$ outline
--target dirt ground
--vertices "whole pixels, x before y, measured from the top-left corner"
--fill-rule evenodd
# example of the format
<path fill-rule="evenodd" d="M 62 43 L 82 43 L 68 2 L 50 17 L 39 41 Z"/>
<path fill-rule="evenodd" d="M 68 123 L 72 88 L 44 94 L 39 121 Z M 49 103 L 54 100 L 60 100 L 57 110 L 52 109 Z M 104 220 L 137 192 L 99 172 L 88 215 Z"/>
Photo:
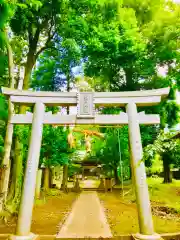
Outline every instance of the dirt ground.
<path fill-rule="evenodd" d="M 112 193 L 99 193 L 99 197 L 105 209 L 107 218 L 112 232 L 114 236 L 118 236 L 118 235 L 135 233 L 139 231 L 138 224 L 138 220 L 136 204 L 131 202 L 127 202 L 123 200 L 121 196 L 119 191 L 116 191 Z M 177 214 L 168 213 L 165 211 L 161 211 L 163 210 L 159 207 L 158 209 L 157 203 L 152 203 L 153 212 L 153 216 L 155 231 L 158 233 L 179 232 L 180 226 L 180 214 L 176 213 Z"/>
<path fill-rule="evenodd" d="M 72 204 L 76 198 L 77 194 L 71 192 L 67 194 L 64 194 L 60 192 L 57 196 L 57 192 L 55 196 L 47 196 L 43 199 L 39 200 L 36 200 L 35 206 L 34 206 L 32 222 L 31 231 L 32 232 L 36 234 L 49 235 L 56 234 L 59 229 L 60 225 L 63 224 L 64 221 L 67 215 L 70 211 L 72 206 Z M 7 233 L 15 233 L 16 223 L 12 221 L 5 224 L 0 224 L 0 234 Z"/>

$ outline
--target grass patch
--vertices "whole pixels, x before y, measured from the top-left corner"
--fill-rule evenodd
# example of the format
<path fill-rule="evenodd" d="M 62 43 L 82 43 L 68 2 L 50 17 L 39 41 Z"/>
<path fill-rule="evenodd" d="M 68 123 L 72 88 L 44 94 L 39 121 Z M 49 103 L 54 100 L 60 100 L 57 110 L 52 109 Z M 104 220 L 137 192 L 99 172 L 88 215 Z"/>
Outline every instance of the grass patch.
<path fill-rule="evenodd" d="M 173 180 L 173 182 L 169 184 L 163 184 L 163 179 L 161 178 L 148 178 L 147 181 L 149 190 L 150 198 L 150 199 L 153 204 L 157 204 L 161 206 L 164 206 L 171 209 L 175 212 L 180 213 L 180 180 Z M 136 202 L 136 199 L 132 183 L 129 181 L 124 183 L 124 192 L 125 194 L 124 201 L 128 203 L 129 202 Z M 121 189 L 121 185 L 115 187 L 115 189 Z"/>
<path fill-rule="evenodd" d="M 153 219 L 156 232 L 161 233 L 166 233 L 179 232 L 180 226 L 180 181 L 175 180 L 170 184 L 163 184 L 163 179 L 159 178 L 148 178 L 147 181 L 149 188 L 150 197 L 152 205 L 153 213 Z M 112 193 L 99 193 L 100 200 L 101 200 L 106 210 L 106 214 L 112 231 L 114 236 L 117 236 L 123 234 L 128 234 L 135 233 L 139 231 L 138 220 L 137 209 L 135 201 L 135 196 L 131 182 L 126 182 L 124 188 L 125 195 L 122 199 L 122 191 L 118 185 Z"/>
<path fill-rule="evenodd" d="M 169 208 L 174 209 L 174 211 L 180 213 L 180 180 L 173 180 L 173 182 L 169 184 L 162 184 L 163 180 L 164 179 L 158 178 L 148 178 L 147 182 L 148 182 L 150 196 L 151 200 L 159 205 L 165 206 Z"/>
<path fill-rule="evenodd" d="M 35 199 L 35 205 L 41 205 L 45 204 L 46 200 L 45 198 L 41 199 Z"/>
<path fill-rule="evenodd" d="M 46 197 L 47 196 L 59 196 L 63 195 L 63 191 L 62 193 L 59 189 L 52 188 L 52 189 L 47 190 L 49 191 L 44 192 L 44 196 Z"/>

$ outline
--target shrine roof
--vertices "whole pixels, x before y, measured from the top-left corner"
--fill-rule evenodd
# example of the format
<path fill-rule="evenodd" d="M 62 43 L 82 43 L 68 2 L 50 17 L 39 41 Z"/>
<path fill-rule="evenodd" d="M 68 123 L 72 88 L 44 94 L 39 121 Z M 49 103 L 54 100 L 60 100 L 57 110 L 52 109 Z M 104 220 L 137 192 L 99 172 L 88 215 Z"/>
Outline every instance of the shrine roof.
<path fill-rule="evenodd" d="M 97 166 L 99 163 L 100 162 L 96 159 L 91 159 L 87 160 L 83 160 L 77 161 L 79 160 L 74 160 L 73 163 L 82 165 L 83 166 Z"/>

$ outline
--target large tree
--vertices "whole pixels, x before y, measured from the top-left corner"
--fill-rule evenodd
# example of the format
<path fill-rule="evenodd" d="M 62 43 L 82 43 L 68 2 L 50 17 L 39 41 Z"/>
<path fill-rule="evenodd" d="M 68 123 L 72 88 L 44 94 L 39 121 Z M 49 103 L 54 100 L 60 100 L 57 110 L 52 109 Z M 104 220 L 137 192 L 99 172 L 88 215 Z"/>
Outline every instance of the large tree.
<path fill-rule="evenodd" d="M 24 62 L 21 61 L 19 62 L 25 66 L 24 68 L 23 89 L 28 89 L 30 85 L 30 79 L 33 68 L 39 55 L 46 49 L 52 46 L 51 42 L 55 35 L 58 29 L 64 20 L 64 16 L 66 11 L 66 6 L 63 1 L 41 1 L 35 0 L 26 2 L 19 0 L 16 4 L 16 8 L 13 16 L 10 21 L 10 26 L 14 36 L 21 38 L 25 43 L 23 46 L 22 51 L 20 58 L 24 60 Z M 14 181 L 11 181 L 11 188 L 12 190 L 6 206 L 11 212 L 17 211 L 20 197 L 21 193 L 23 172 L 23 152 L 23 144 L 21 136 L 23 136 L 23 127 L 18 129 L 17 135 L 15 133 L 14 148 L 15 148 L 13 162 L 13 177 Z M 24 113 L 26 109 L 23 105 L 19 110 L 20 113 Z"/>
<path fill-rule="evenodd" d="M 63 34 L 75 39 L 82 49 L 84 56 L 86 74 L 92 77 L 98 77 L 98 82 L 93 85 L 98 90 L 108 90 L 112 91 L 125 90 L 133 90 L 145 88 L 145 82 L 152 82 L 146 88 L 152 88 L 156 87 L 157 67 L 168 65 L 168 74 L 170 74 L 171 63 L 178 63 L 179 55 L 179 43 L 178 39 L 179 33 L 179 5 L 174 4 L 170 1 L 137 1 L 133 0 L 115 1 L 98 1 L 82 0 L 80 1 L 69 1 L 70 6 L 69 11 L 68 20 L 63 29 Z M 164 86 L 168 86 L 168 82 L 164 82 Z M 99 89 L 99 82 L 101 85 L 101 89 Z"/>
<path fill-rule="evenodd" d="M 33 80 L 32 85 L 36 89 L 48 90 L 55 91 L 62 91 L 65 89 L 68 93 L 72 87 L 75 80 L 75 76 L 72 68 L 77 67 L 80 62 L 81 56 L 81 51 L 79 47 L 73 39 L 63 39 L 58 36 L 54 40 L 56 48 L 52 50 L 46 50 L 40 58 L 39 65 L 38 63 L 38 68 L 34 71 L 33 76 Z M 63 182 L 62 186 L 63 190 L 67 190 L 68 168 L 68 161 L 63 163 Z M 69 107 L 66 108 L 67 114 L 69 114 Z M 50 58 L 47 57 L 50 56 Z"/>
<path fill-rule="evenodd" d="M 161 114 L 162 112 L 161 121 L 161 130 L 157 137 L 152 144 L 147 145 L 145 148 L 145 153 L 144 158 L 146 161 L 153 158 L 155 154 L 159 154 L 160 155 L 163 162 L 164 182 L 164 183 L 168 183 L 172 182 L 172 178 L 170 169 L 172 164 L 179 165 L 179 153 L 180 155 L 179 141 L 172 138 L 175 130 L 176 133 L 176 126 L 180 121 L 180 106 L 177 102 L 176 95 L 177 87 L 175 84 L 171 84 L 170 92 L 169 93 L 168 98 L 164 100 L 161 107 L 162 107 Z"/>
<path fill-rule="evenodd" d="M 165 132 L 161 131 L 154 143 L 149 145 L 145 148 L 144 155 L 144 160 L 148 162 L 150 157 L 150 160 L 155 157 L 156 154 L 159 154 L 161 159 L 163 162 L 163 166 L 164 178 L 163 183 L 171 183 L 172 181 L 171 166 L 174 165 L 175 167 L 179 167 L 180 161 L 180 157 L 179 159 L 180 153 L 180 144 L 179 140 L 173 139 L 172 138 L 174 134 L 175 133 L 164 133 Z"/>
<path fill-rule="evenodd" d="M 27 59 L 25 63 L 25 72 L 24 76 L 23 89 L 28 89 L 30 85 L 30 79 L 33 68 L 39 55 L 46 49 L 52 47 L 51 42 L 55 35 L 59 26 L 63 23 L 64 19 L 65 10 L 66 6 L 65 7 L 64 1 L 54 0 L 56 1 L 49 1 L 45 0 L 43 1 L 35 1 L 34 4 L 30 2 L 25 3 L 22 0 L 22 5 L 18 6 L 13 17 L 10 22 L 11 28 L 15 35 L 22 36 L 28 43 L 28 48 L 23 50 L 26 51 Z"/>

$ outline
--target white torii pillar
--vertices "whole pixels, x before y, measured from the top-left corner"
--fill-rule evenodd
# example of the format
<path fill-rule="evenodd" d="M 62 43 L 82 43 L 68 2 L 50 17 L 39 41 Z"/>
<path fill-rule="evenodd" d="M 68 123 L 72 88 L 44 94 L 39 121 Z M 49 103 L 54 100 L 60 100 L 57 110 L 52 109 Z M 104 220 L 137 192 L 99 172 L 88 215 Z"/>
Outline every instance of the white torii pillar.
<path fill-rule="evenodd" d="M 33 118 L 31 135 L 29 148 L 27 162 L 26 170 L 25 175 L 22 195 L 20 207 L 16 232 L 17 237 L 20 236 L 26 236 L 30 238 L 32 238 L 32 236 L 30 236 L 30 232 L 32 215 L 34 200 L 36 181 L 37 174 L 39 161 L 41 142 L 42 139 L 43 123 L 45 107 L 43 103 L 39 102 L 37 102 L 34 107 L 34 111 Z"/>
<path fill-rule="evenodd" d="M 144 162 L 142 161 L 143 153 L 139 123 L 138 118 L 137 107 L 135 103 L 131 102 L 132 103 L 128 103 L 126 108 L 128 116 L 128 120 L 129 138 L 131 154 L 131 165 L 136 196 L 136 200 L 138 213 L 139 225 L 140 233 L 135 235 L 134 237 L 140 239 L 158 239 L 161 237 L 157 234 L 155 234 L 153 224 L 151 209 L 150 201 L 147 182 L 146 178 L 146 174 Z"/>

